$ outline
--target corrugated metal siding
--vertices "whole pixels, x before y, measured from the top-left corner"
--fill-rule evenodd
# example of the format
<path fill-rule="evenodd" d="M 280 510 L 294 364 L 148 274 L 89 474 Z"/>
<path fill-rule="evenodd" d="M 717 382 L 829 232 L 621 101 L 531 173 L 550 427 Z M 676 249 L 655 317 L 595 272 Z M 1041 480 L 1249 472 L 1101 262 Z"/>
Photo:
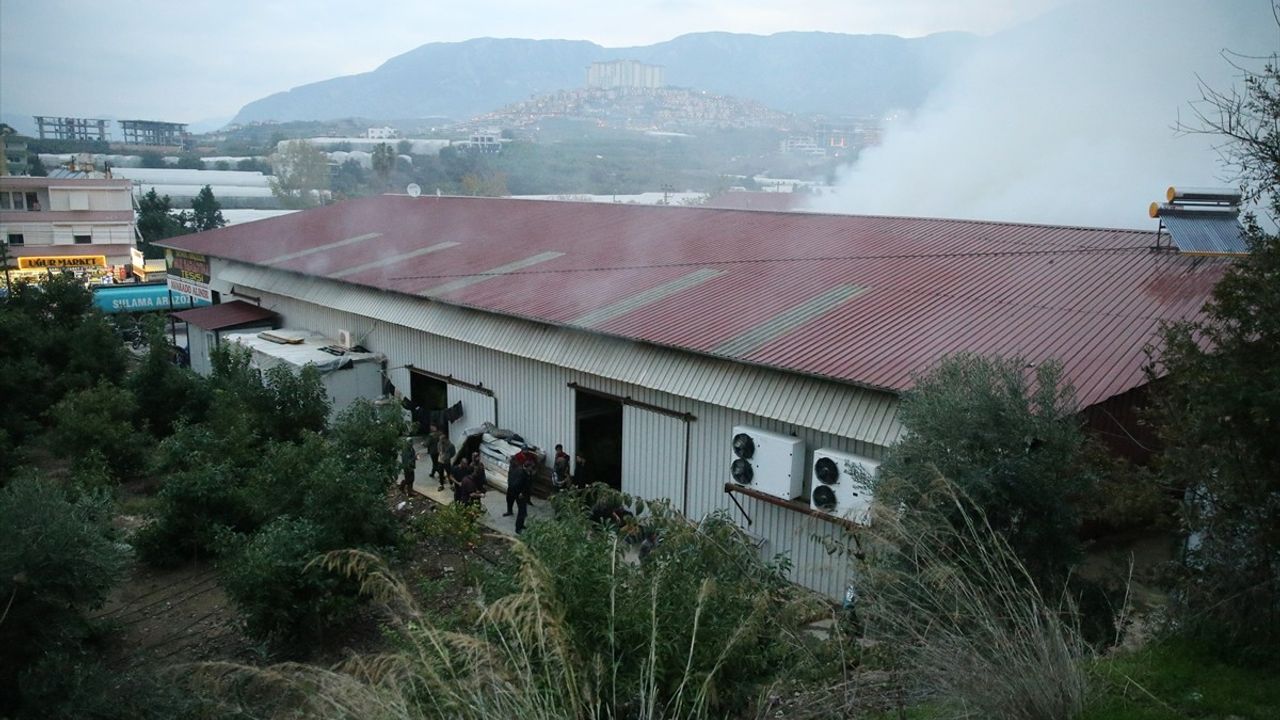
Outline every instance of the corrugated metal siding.
<path fill-rule="evenodd" d="M 486 348 L 613 380 L 628 382 L 681 396 L 760 415 L 776 417 L 792 423 L 880 445 L 892 444 L 903 430 L 897 420 L 897 398 L 892 394 L 778 371 L 600 335 L 589 332 L 490 314 L 372 289 L 215 259 L 213 263 L 214 289 L 228 291 L 234 286 L 296 299 L 354 314 L 348 328 L 365 347 L 382 321 L 427 332 L 440 339 L 448 338 L 481 348 Z M 462 372 L 454 375 L 469 382 L 477 382 Z M 423 369 L 440 372 L 423 364 Z"/>
<path fill-rule="evenodd" d="M 312 329 L 332 336 L 339 328 L 355 331 L 365 347 L 388 356 L 391 380 L 401 392 L 409 391 L 409 373 L 401 367 L 406 364 L 493 388 L 502 424 L 521 433 L 531 442 L 547 449 L 561 442 L 571 455 L 574 451 L 575 392 L 567 383 L 574 382 L 590 388 L 696 416 L 689 426 L 688 516 L 696 521 L 717 510 L 725 511 L 749 532 L 766 538 L 765 554 L 786 554 L 792 562 L 791 580 L 835 598 L 843 592 L 848 567 L 844 558 L 829 555 L 819 538 L 840 538 L 838 526 L 742 496 L 736 496 L 752 519 L 750 525 L 722 490 L 728 477 L 727 458 L 734 425 L 748 425 L 783 433 L 794 433 L 806 441 L 809 461 L 815 448 L 830 447 L 879 459 L 884 447 L 823 432 L 793 422 L 737 410 L 654 389 L 434 335 L 413 328 L 279 295 L 258 286 L 263 305 L 281 313 L 286 326 Z M 787 383 L 768 378 L 777 374 L 756 369 L 747 377 L 762 398 L 840 407 L 829 415 L 849 426 L 874 426 L 884 419 L 858 419 L 859 412 L 892 414 L 883 403 L 863 402 L 865 392 L 849 386 L 840 393 L 817 385 L 791 399 L 786 396 Z M 636 423 L 624 453 L 631 465 L 671 466 L 672 427 L 650 436 Z M 686 492 L 682 474 L 652 475 L 641 496 L 672 498 L 678 504 Z M 639 367 L 641 376 L 665 378 L 660 365 Z M 751 392 L 732 383 L 719 390 L 729 396 Z M 571 335 L 566 339 L 571 349 L 581 346 Z M 674 367 L 694 374 L 693 370 L 671 360 Z"/>
<path fill-rule="evenodd" d="M 671 501 L 674 507 L 683 510 L 687 447 L 686 442 L 687 420 L 629 405 L 623 405 L 622 491 L 650 499 L 664 498 Z"/>
<path fill-rule="evenodd" d="M 465 429 L 476 427 L 486 422 L 497 424 L 496 398 L 471 389 L 449 384 L 446 391 L 448 405 L 452 406 L 456 403 L 462 403 L 464 415 L 457 421 L 449 425 L 449 437 L 456 447 L 460 447 L 465 437 Z"/>

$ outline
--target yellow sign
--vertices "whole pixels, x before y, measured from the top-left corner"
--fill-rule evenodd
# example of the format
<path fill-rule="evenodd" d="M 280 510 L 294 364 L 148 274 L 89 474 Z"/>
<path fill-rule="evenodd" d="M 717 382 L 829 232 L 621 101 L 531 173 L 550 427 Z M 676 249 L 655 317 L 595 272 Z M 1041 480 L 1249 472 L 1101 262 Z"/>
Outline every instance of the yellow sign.
<path fill-rule="evenodd" d="M 105 256 L 95 255 L 97 256 L 59 256 L 37 257 L 18 257 L 19 268 L 27 269 L 61 268 L 84 267 L 103 267 L 107 265 Z"/>

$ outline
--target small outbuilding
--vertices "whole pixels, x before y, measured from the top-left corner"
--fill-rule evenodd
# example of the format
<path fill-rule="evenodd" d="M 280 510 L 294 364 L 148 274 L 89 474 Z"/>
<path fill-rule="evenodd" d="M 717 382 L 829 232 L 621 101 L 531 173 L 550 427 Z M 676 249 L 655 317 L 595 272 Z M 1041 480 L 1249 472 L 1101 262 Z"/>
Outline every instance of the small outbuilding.
<path fill-rule="evenodd" d="M 308 365 L 314 366 L 320 373 L 323 385 L 332 403 L 330 418 L 335 417 L 358 399 L 376 400 L 381 397 L 384 356 L 377 353 L 364 352 L 344 346 L 318 333 L 306 330 L 270 330 L 258 332 L 239 332 L 226 335 L 224 341 L 249 349 L 252 365 L 264 372 L 274 367 L 283 366 L 296 374 Z"/>
<path fill-rule="evenodd" d="M 279 321 L 276 312 L 239 300 L 230 302 L 187 310 L 170 314 L 174 320 L 186 323 L 191 368 L 200 375 L 209 376 L 212 372 L 211 353 L 220 343 L 224 335 L 233 332 L 257 332 L 274 328 Z"/>

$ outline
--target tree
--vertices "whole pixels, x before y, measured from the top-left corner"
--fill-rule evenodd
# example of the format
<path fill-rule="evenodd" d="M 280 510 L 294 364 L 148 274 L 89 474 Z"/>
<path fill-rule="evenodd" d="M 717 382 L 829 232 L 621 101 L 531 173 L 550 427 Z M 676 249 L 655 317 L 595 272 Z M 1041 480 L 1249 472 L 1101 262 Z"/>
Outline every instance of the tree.
<path fill-rule="evenodd" d="M 1264 229 L 1251 212 L 1243 222 L 1250 252 L 1227 269 L 1198 321 L 1177 323 L 1165 328 L 1149 369 L 1153 379 L 1164 375 L 1154 409 L 1164 446 L 1159 468 L 1186 496 L 1182 519 L 1189 538 L 1180 596 L 1184 625 L 1212 636 L 1217 644 L 1232 643 L 1243 649 L 1274 653 L 1280 638 L 1280 448 L 1276 432 L 1280 422 L 1280 238 Z M 1260 71 L 1246 71 L 1243 90 L 1219 91 L 1206 88 L 1196 113 L 1204 125 L 1194 131 L 1216 134 L 1227 140 L 1220 149 L 1227 166 L 1235 170 L 1246 196 L 1265 203 L 1273 218 L 1280 218 L 1280 67 L 1274 54 Z"/>
<path fill-rule="evenodd" d="M 390 173 L 395 167 L 397 156 L 392 147 L 386 143 L 381 143 L 375 147 L 371 157 L 372 168 L 379 177 L 384 188 L 389 184 Z"/>
<path fill-rule="evenodd" d="M 141 245 L 145 259 L 158 259 L 164 257 L 163 249 L 154 246 L 153 243 L 187 233 L 183 217 L 174 215 L 172 211 L 172 203 L 168 195 L 160 196 L 153 187 L 139 199 L 137 225 L 138 231 L 142 238 Z"/>
<path fill-rule="evenodd" d="M 224 227 L 226 222 L 221 213 L 221 204 L 216 200 L 210 185 L 205 185 L 191 202 L 192 212 L 190 218 L 190 226 L 195 232 L 199 232 Z"/>
<path fill-rule="evenodd" d="M 280 152 L 272 157 L 276 178 L 271 184 L 272 191 L 285 207 L 298 209 L 312 207 L 321 204 L 324 192 L 328 190 L 330 181 L 328 162 L 326 155 L 305 140 L 293 140 L 284 144 Z"/>
<path fill-rule="evenodd" d="M 947 496 L 936 494 L 940 478 L 952 482 L 1009 544 L 1043 591 L 1053 591 L 1064 583 L 1068 567 L 1079 558 L 1077 499 L 1085 495 L 1096 479 L 1087 440 L 1077 419 L 1073 390 L 1063 381 L 1061 364 L 1047 361 L 1036 367 L 1033 386 L 1022 360 L 961 354 L 944 360 L 934 371 L 917 379 L 915 388 L 903 396 L 899 416 L 907 434 L 886 455 L 875 490 L 877 499 L 891 507 L 900 503 L 911 511 L 934 512 L 949 519 L 958 534 L 964 531 L 965 519 Z"/>
<path fill-rule="evenodd" d="M 39 477 L 22 476 L 0 489 L 0 596 L 5 604 L 0 611 L 0 685 L 6 689 L 0 696 L 0 715 L 13 718 L 14 704 L 24 701 L 29 685 L 46 685 L 69 670 L 40 660 L 76 652 L 90 629 L 82 610 L 99 606 L 122 573 L 127 555 L 124 547 L 113 540 L 110 524 L 110 499 L 105 493 L 72 499 L 54 483 Z"/>

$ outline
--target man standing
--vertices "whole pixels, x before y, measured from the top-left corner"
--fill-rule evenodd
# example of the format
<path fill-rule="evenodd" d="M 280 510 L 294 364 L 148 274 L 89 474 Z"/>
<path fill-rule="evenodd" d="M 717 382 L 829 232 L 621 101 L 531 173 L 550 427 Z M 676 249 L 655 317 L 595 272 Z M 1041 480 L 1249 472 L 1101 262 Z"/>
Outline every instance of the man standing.
<path fill-rule="evenodd" d="M 439 448 L 439 444 L 443 435 L 435 424 L 430 424 L 426 442 L 426 448 L 429 458 L 432 462 L 432 467 L 429 477 L 439 475 L 440 479 L 440 485 L 439 489 L 443 491 L 443 469 L 436 460 Z"/>
<path fill-rule="evenodd" d="M 570 475 L 570 457 L 564 450 L 562 444 L 556 444 L 553 465 L 553 485 L 558 491 L 567 488 L 571 480 Z"/>
<path fill-rule="evenodd" d="M 517 508 L 515 523 L 515 534 L 520 534 L 524 531 L 532 484 L 535 470 L 532 461 L 524 465 L 519 476 L 519 484 L 515 486 L 515 501 Z M 512 492 L 510 484 L 508 492 Z"/>
<path fill-rule="evenodd" d="M 407 495 L 411 497 L 413 490 L 414 478 L 414 474 L 416 467 L 416 451 L 413 445 L 413 439 L 410 437 L 405 439 L 401 454 L 401 462 L 403 473 L 403 478 L 400 486 L 402 491 Z"/>
<path fill-rule="evenodd" d="M 445 478 L 454 456 L 457 451 L 448 436 L 442 433 L 439 443 L 437 458 L 437 467 L 441 470 L 439 490 L 443 491 Z"/>
<path fill-rule="evenodd" d="M 517 490 L 524 484 L 525 465 L 517 462 L 515 457 L 513 457 L 509 467 L 505 497 L 506 503 L 506 510 L 503 514 L 504 517 L 513 516 L 513 509 L 517 496 Z"/>

